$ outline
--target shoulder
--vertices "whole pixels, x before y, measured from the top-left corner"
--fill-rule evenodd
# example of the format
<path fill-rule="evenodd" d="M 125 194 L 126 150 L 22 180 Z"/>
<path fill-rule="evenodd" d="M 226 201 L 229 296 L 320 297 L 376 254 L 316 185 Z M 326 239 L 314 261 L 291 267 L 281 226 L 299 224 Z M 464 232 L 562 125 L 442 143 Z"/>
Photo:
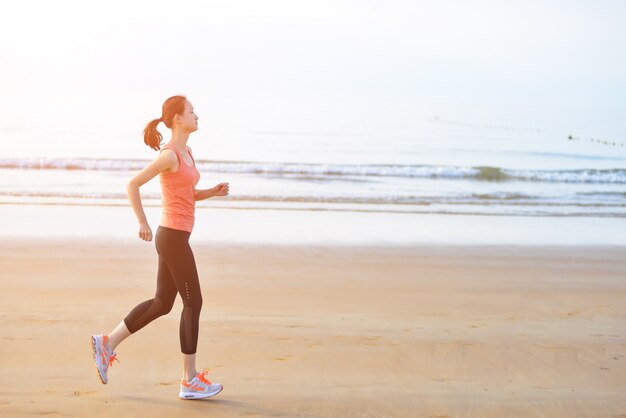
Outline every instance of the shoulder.
<path fill-rule="evenodd" d="M 190 154 L 192 154 L 192 149 L 188 146 L 186 146 L 187 149 Z"/>
<path fill-rule="evenodd" d="M 159 154 L 157 158 L 157 160 L 159 160 L 168 168 L 175 165 L 178 159 L 177 155 L 175 151 L 169 148 L 165 148 L 161 149 Z"/>
<path fill-rule="evenodd" d="M 160 153 L 158 158 L 162 158 L 171 160 L 175 160 L 177 157 L 176 152 L 170 148 L 161 148 Z"/>

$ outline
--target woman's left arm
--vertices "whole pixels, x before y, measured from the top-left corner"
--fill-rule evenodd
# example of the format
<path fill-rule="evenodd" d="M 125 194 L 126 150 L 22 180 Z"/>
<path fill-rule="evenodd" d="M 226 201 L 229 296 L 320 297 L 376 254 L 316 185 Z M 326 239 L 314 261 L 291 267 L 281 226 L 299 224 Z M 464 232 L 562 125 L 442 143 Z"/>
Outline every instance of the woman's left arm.
<path fill-rule="evenodd" d="M 196 201 L 198 201 L 217 196 L 224 196 L 228 195 L 229 187 L 228 183 L 219 183 L 219 184 L 209 189 L 198 190 L 194 189 L 194 196 Z"/>
<path fill-rule="evenodd" d="M 195 201 L 205 200 L 211 197 L 220 196 L 224 196 L 228 195 L 229 188 L 227 183 L 220 183 L 212 188 L 200 190 L 194 189 L 194 195 Z M 191 156 L 193 157 L 191 148 L 188 145 L 187 148 Z"/>

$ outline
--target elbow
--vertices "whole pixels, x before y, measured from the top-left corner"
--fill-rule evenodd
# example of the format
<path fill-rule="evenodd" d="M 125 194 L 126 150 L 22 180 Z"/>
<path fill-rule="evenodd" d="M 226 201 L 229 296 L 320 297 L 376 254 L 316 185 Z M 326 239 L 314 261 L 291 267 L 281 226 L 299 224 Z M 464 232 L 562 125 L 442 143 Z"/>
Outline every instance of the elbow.
<path fill-rule="evenodd" d="M 134 179 L 132 179 L 127 182 L 126 187 L 127 191 L 129 191 L 129 192 L 134 189 L 139 189 L 139 185 L 136 183 Z"/>

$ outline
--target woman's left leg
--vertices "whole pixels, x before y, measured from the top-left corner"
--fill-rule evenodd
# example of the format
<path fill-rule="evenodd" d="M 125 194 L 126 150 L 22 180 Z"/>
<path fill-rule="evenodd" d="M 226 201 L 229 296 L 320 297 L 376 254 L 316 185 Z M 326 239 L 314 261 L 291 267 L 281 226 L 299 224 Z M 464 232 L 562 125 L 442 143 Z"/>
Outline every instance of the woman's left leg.
<path fill-rule="evenodd" d="M 169 252 L 166 261 L 177 290 L 181 297 L 183 304 L 180 321 L 179 332 L 180 344 L 183 360 L 184 378 L 190 380 L 194 378 L 197 372 L 195 358 L 199 332 L 199 319 L 203 301 L 195 259 L 187 237 L 185 240 L 174 247 L 168 248 Z"/>

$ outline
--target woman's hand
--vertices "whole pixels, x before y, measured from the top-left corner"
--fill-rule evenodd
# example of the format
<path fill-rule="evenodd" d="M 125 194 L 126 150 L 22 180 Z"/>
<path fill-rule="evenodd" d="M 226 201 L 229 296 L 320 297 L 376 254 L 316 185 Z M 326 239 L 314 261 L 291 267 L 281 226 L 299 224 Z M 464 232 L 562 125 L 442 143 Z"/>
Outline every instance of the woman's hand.
<path fill-rule="evenodd" d="M 224 196 L 228 195 L 229 189 L 229 183 L 225 182 L 227 183 L 220 183 L 213 187 L 214 192 L 213 196 Z"/>
<path fill-rule="evenodd" d="M 152 232 L 150 227 L 148 223 L 146 222 L 142 222 L 144 223 L 140 223 L 139 236 L 142 239 L 146 241 L 151 241 L 152 239 Z"/>

